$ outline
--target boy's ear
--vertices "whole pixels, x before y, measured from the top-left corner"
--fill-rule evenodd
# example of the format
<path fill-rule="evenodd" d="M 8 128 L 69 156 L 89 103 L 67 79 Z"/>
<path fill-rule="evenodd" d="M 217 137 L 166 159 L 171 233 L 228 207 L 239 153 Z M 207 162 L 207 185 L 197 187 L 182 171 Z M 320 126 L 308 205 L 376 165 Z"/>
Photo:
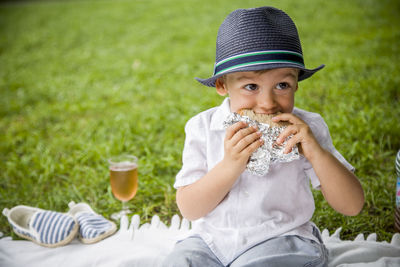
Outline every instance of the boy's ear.
<path fill-rule="evenodd" d="M 220 78 L 218 78 L 215 83 L 216 90 L 219 95 L 224 96 L 227 94 L 228 94 L 228 90 L 227 90 L 225 85 L 222 79 Z"/>

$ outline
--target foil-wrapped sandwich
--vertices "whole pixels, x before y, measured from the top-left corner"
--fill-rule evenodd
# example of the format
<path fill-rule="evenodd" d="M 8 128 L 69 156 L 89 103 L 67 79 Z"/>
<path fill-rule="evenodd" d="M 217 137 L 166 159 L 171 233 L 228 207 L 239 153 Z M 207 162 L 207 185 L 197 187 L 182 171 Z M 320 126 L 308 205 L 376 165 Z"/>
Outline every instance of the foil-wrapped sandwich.
<path fill-rule="evenodd" d="M 250 109 L 242 109 L 237 113 L 231 113 L 224 122 L 224 127 L 226 128 L 240 121 L 246 122 L 250 126 L 256 126 L 262 134 L 261 137 L 265 143 L 255 151 L 251 156 L 247 165 L 247 170 L 256 175 L 264 175 L 268 173 L 270 165 L 277 162 L 289 162 L 300 158 L 297 146 L 294 147 L 290 153 L 286 154 L 283 153 L 287 141 L 290 137 L 280 146 L 275 143 L 280 134 L 289 124 L 288 122 L 273 122 L 271 118 L 278 114 L 259 114 Z"/>

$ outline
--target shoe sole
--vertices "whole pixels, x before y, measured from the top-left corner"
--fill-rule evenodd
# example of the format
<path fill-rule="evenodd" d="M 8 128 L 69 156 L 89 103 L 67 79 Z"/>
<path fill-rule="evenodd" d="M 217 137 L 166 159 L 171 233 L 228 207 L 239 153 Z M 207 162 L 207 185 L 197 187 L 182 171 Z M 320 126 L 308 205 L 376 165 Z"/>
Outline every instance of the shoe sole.
<path fill-rule="evenodd" d="M 71 234 L 65 238 L 65 239 L 60 242 L 54 244 L 50 244 L 42 243 L 33 238 L 29 236 L 26 236 L 22 234 L 15 231 L 13 232 L 20 237 L 31 241 L 38 245 L 50 248 L 53 248 L 62 246 L 66 245 L 72 241 L 76 236 L 78 232 L 79 226 L 76 222 L 75 224 L 71 231 Z"/>
<path fill-rule="evenodd" d="M 79 239 L 82 243 L 86 244 L 90 244 L 98 242 L 112 235 L 116 232 L 117 229 L 115 225 L 114 225 L 112 229 L 104 234 L 93 239 L 86 239 L 79 237 Z"/>

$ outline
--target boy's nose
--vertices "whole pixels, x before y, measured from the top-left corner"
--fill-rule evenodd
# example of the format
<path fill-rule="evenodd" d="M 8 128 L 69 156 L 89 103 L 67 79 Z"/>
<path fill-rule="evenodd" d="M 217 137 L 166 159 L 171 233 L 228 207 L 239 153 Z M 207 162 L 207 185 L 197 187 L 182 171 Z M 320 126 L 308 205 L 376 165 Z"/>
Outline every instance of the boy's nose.
<path fill-rule="evenodd" d="M 271 114 L 276 113 L 278 110 L 278 106 L 275 98 L 275 94 L 272 91 L 268 90 L 263 90 L 257 99 L 257 110 L 255 110 L 256 113 L 260 113 Z"/>

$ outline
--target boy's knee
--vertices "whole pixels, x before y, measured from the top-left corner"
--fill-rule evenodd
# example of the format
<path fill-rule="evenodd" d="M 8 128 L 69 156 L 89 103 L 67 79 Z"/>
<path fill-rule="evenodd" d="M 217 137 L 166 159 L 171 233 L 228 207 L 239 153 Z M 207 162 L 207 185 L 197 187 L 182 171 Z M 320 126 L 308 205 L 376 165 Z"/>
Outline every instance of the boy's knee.
<path fill-rule="evenodd" d="M 174 251 L 168 255 L 164 260 L 162 266 L 163 267 L 171 267 L 188 266 L 192 266 L 190 263 L 189 256 L 188 258 L 188 253 L 180 253 L 176 251 Z"/>
<path fill-rule="evenodd" d="M 164 260 L 162 266 L 163 267 L 180 267 L 191 266 L 195 267 L 199 266 L 203 267 L 205 262 L 207 262 L 210 257 L 208 254 L 201 251 L 178 250 L 177 250 L 175 250 L 167 256 Z"/>
<path fill-rule="evenodd" d="M 196 267 L 202 267 L 206 266 L 211 267 L 218 267 L 222 266 L 218 259 L 216 257 L 202 240 L 198 238 L 190 238 L 176 244 L 173 250 L 164 260 L 162 266 L 165 267 L 183 267 L 187 266 Z"/>

